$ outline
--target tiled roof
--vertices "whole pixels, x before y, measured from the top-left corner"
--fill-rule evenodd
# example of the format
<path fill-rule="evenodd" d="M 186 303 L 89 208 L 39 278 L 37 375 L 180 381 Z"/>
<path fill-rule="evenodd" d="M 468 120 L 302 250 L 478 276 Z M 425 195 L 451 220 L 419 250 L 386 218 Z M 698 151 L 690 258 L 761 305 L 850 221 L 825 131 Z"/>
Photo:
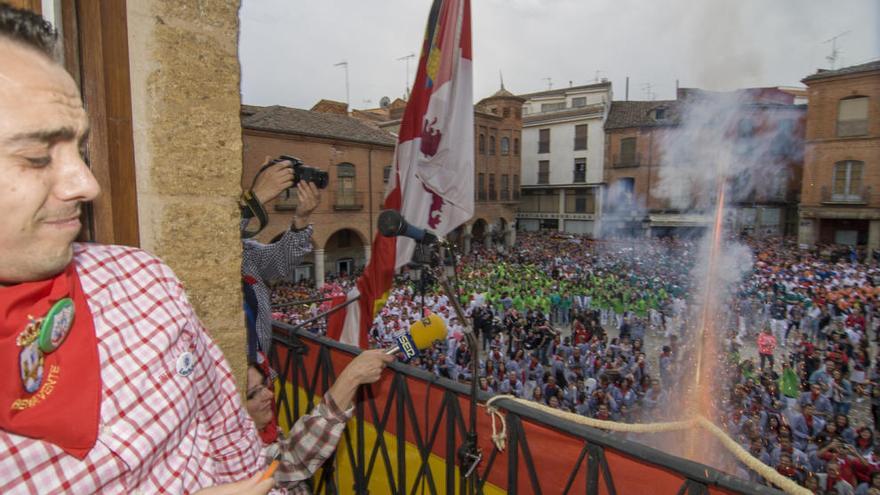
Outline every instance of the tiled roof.
<path fill-rule="evenodd" d="M 679 124 L 679 102 L 675 100 L 665 100 L 661 101 L 613 101 L 604 128 L 611 129 L 635 127 L 655 127 L 675 125 Z M 662 108 L 666 109 L 665 119 L 656 121 L 651 110 Z"/>
<path fill-rule="evenodd" d="M 802 79 L 802 82 L 812 81 L 832 77 L 852 74 L 864 72 L 880 70 L 880 60 L 870 62 L 834 70 L 825 70 L 821 69 L 816 73 Z"/>
<path fill-rule="evenodd" d="M 389 133 L 371 126 L 360 120 L 347 116 L 317 112 L 280 106 L 271 106 L 263 108 L 253 115 L 242 117 L 242 127 L 249 129 L 294 134 L 390 146 L 396 145 L 396 139 Z"/>

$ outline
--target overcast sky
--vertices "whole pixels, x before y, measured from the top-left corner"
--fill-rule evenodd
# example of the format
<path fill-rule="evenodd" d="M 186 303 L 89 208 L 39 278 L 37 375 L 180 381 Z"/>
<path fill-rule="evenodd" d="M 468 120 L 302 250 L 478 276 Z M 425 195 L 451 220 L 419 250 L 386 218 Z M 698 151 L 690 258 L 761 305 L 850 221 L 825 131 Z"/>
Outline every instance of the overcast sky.
<path fill-rule="evenodd" d="M 880 58 L 880 0 L 472 0 L 474 63 L 474 98 L 478 100 L 498 90 L 501 70 L 506 89 L 518 94 L 548 89 L 548 77 L 554 88 L 587 84 L 605 76 L 612 81 L 615 100 L 625 99 L 625 77 L 630 76 L 630 99 L 650 99 L 647 84 L 655 99 L 673 99 L 676 78 L 681 86 L 720 90 L 742 87 L 794 85 L 820 67 L 827 68 L 832 46 L 828 39 L 845 32 L 837 41 L 838 68 Z M 351 107 L 358 108 L 377 107 L 381 96 L 402 97 L 407 81 L 406 62 L 395 60 L 413 52 L 417 57 L 410 61 L 409 80 L 411 85 L 431 0 L 242 0 L 240 50 L 243 103 L 259 105 L 282 105 L 308 109 L 321 98 L 346 101 L 344 69 L 333 64 L 348 60 Z"/>

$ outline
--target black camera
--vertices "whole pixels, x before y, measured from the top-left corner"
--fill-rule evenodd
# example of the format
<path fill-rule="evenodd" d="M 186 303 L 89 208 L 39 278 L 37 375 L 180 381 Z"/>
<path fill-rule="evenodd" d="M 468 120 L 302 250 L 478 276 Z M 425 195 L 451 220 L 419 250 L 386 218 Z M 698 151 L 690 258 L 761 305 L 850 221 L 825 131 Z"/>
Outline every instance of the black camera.
<path fill-rule="evenodd" d="M 329 173 L 305 165 L 303 161 L 295 157 L 287 155 L 280 155 L 278 158 L 274 159 L 264 166 L 260 171 L 261 172 L 267 168 L 277 163 L 284 161 L 291 161 L 294 174 L 294 180 L 293 185 L 296 186 L 301 181 L 310 182 L 320 189 L 325 189 L 329 182 Z"/>

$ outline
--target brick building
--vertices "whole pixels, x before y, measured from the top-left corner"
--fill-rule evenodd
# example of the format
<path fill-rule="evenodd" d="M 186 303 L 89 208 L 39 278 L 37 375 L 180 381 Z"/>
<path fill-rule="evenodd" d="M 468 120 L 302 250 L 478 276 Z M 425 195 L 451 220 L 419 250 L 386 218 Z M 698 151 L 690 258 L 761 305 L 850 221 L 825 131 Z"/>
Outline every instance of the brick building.
<path fill-rule="evenodd" d="M 477 103 L 474 110 L 474 170 L 475 212 L 473 218 L 458 230 L 457 234 L 464 234 L 462 245 L 467 252 L 471 242 L 481 242 L 486 245 L 499 244 L 510 246 L 515 240 L 515 222 L 520 186 L 520 156 L 522 124 L 521 110 L 523 99 L 514 95 L 502 87 L 499 91 Z"/>
<path fill-rule="evenodd" d="M 603 126 L 612 97 L 610 82 L 565 88 L 521 95 L 525 100 L 523 107 L 523 194 L 518 217 L 518 227 L 522 230 L 555 230 L 596 236 L 601 228 L 600 217 L 605 143 Z"/>
<path fill-rule="evenodd" d="M 631 235 L 663 235 L 699 233 L 712 223 L 714 188 L 703 190 L 685 187 L 679 188 L 687 197 L 673 197 L 660 191 L 662 167 L 679 165 L 669 163 L 672 143 L 681 142 L 681 134 L 695 105 L 702 105 L 701 98 L 712 98 L 712 93 L 684 88 L 678 91 L 676 100 L 654 101 L 614 101 L 605 124 L 605 177 L 606 189 L 603 208 L 603 229 L 605 233 Z M 801 146 L 804 130 L 805 105 L 795 103 L 797 95 L 777 88 L 754 88 L 737 91 L 734 95 L 738 103 L 728 110 L 735 113 L 722 119 L 732 128 L 718 134 L 729 140 L 734 159 L 763 165 L 755 168 L 775 168 L 763 172 L 778 179 L 772 187 L 739 192 L 737 199 L 726 210 L 725 221 L 728 229 L 739 232 L 770 234 L 794 233 L 797 223 L 797 205 L 802 166 Z M 738 177 L 729 179 L 730 188 L 736 189 Z M 754 178 L 748 183 L 752 187 L 758 180 Z M 690 178 L 682 176 L 681 180 L 686 184 Z"/>
<path fill-rule="evenodd" d="M 870 249 L 880 249 L 880 60 L 832 71 L 820 71 L 803 79 L 808 88 L 809 102 L 807 121 L 804 177 L 801 198 L 799 239 L 802 244 L 829 243 L 866 246 Z"/>
<path fill-rule="evenodd" d="M 262 107 L 242 106 L 243 158 L 242 188 L 249 188 L 257 171 L 266 158 L 286 154 L 296 156 L 309 165 L 328 172 L 330 178 L 328 188 L 322 191 L 320 204 L 312 216 L 314 227 L 313 252 L 297 270 L 295 278 L 314 278 L 320 286 L 327 274 L 347 273 L 366 264 L 383 198 L 386 174 L 392 164 L 395 140 L 391 134 L 346 115 L 344 110 L 339 114 L 339 105 L 323 100 L 316 106 L 328 113 L 277 106 Z M 290 226 L 296 206 L 295 191 L 290 190 L 266 205 L 271 220 L 257 238 L 264 242 L 271 241 Z"/>

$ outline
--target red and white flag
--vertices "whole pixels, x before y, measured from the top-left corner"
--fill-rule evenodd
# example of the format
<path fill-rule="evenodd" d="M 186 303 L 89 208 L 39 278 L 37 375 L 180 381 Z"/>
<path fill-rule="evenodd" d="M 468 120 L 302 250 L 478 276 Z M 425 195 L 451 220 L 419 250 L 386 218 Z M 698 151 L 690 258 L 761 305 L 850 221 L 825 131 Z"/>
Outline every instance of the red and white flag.
<path fill-rule="evenodd" d="M 433 0 L 415 81 L 400 129 L 395 155 L 394 167 L 382 207 L 399 211 L 409 224 L 445 235 L 472 217 L 474 208 L 472 60 L 470 14 L 470 0 Z M 370 261 L 347 298 L 360 297 L 358 302 L 331 316 L 328 322 L 328 336 L 337 340 L 362 347 L 367 347 L 367 334 L 376 312 L 381 308 L 393 281 L 394 272 L 411 260 L 415 242 L 405 237 L 386 238 L 377 233 L 372 245 Z M 345 302 L 341 296 L 334 304 Z"/>

